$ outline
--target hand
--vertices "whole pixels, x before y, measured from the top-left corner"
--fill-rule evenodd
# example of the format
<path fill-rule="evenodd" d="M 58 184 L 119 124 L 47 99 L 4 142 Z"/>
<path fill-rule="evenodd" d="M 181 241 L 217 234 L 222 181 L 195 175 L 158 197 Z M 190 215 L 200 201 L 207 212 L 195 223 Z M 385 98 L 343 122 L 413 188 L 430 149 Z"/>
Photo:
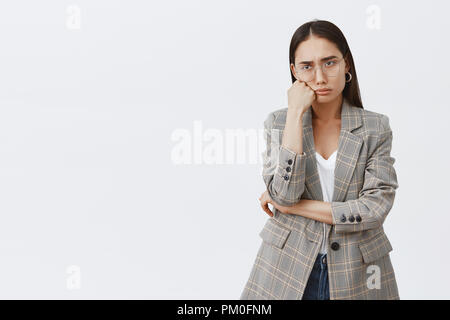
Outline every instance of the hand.
<path fill-rule="evenodd" d="M 316 98 L 315 91 L 304 82 L 297 79 L 288 90 L 288 110 L 291 109 L 296 114 L 303 114 L 309 107 Z"/>
<path fill-rule="evenodd" d="M 273 217 L 273 213 L 269 208 L 268 206 L 269 202 L 273 206 L 279 211 L 283 213 L 288 213 L 289 207 L 281 206 L 275 202 L 273 200 L 270 196 L 267 190 L 266 190 L 259 198 L 262 209 L 270 216 Z"/>

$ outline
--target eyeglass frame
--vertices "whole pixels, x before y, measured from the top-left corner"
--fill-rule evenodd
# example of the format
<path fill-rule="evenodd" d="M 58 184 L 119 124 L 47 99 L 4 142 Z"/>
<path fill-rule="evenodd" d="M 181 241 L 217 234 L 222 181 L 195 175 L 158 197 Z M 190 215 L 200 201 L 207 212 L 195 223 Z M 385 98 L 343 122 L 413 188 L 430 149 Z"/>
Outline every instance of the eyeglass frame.
<path fill-rule="evenodd" d="M 331 59 L 327 60 L 329 61 L 324 62 L 321 66 L 321 68 L 322 72 L 328 76 L 328 74 L 324 71 L 323 66 L 328 62 L 333 60 Z M 313 75 L 311 80 L 308 81 L 312 81 L 314 79 L 315 75 L 315 70 L 317 67 L 318 66 L 314 66 L 313 69 Z M 345 57 L 344 56 L 340 58 L 339 58 L 337 63 L 336 64 L 338 66 Z M 301 74 L 302 73 L 297 71 L 297 66 L 294 66 L 295 69 L 297 74 Z M 330 77 L 334 77 L 336 76 L 332 76 Z"/>

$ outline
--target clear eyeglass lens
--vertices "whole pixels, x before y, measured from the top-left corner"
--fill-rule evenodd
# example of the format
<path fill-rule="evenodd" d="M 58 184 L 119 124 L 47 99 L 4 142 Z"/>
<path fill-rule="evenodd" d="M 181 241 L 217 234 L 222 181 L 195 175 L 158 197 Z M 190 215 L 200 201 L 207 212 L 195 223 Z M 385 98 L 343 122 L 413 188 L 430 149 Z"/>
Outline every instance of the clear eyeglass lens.
<path fill-rule="evenodd" d="M 340 64 L 339 61 L 335 60 L 331 60 L 326 62 L 321 66 L 322 68 L 323 73 L 330 77 L 334 77 L 338 75 L 339 73 Z M 315 72 L 315 67 L 314 67 L 307 65 L 302 65 L 297 67 L 297 73 L 298 73 L 301 80 L 306 82 L 310 81 L 314 78 Z"/>

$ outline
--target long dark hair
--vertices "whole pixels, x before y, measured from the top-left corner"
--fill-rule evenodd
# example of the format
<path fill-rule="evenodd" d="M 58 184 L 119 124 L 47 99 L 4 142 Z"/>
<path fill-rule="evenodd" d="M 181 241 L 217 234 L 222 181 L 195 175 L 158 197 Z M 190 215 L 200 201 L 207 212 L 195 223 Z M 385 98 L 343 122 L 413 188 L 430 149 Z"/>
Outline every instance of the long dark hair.
<path fill-rule="evenodd" d="M 295 65 L 295 52 L 298 46 L 312 35 L 324 38 L 334 43 L 338 48 L 349 65 L 350 67 L 349 72 L 351 73 L 352 77 L 351 81 L 345 85 L 343 92 L 343 96 L 347 98 L 354 106 L 363 108 L 356 71 L 352 55 L 346 39 L 340 29 L 334 24 L 328 21 L 315 19 L 300 26 L 295 32 L 292 37 L 289 49 L 289 63 Z M 292 72 L 291 67 L 290 67 L 292 82 L 293 83 L 297 80 Z"/>

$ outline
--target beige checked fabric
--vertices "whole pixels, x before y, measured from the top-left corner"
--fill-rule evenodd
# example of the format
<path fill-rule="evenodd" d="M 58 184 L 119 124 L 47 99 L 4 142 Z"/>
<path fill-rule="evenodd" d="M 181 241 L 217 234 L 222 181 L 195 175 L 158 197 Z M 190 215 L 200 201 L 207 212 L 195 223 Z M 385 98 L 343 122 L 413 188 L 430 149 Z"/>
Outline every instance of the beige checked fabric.
<path fill-rule="evenodd" d="M 389 123 L 389 118 L 385 115 L 354 106 L 344 97 L 341 112 L 341 128 L 336 161 L 334 194 L 331 204 L 333 220 L 333 225 L 326 224 L 329 239 L 327 259 L 329 277 L 330 300 L 399 300 L 399 295 L 395 275 L 389 254 L 393 249 L 383 229 L 383 223 L 392 207 L 398 183 L 394 165 L 395 159 L 391 156 L 392 134 Z M 269 218 L 259 234 L 262 241 L 240 299 L 249 300 L 301 299 L 315 260 L 319 252 L 323 234 L 323 223 L 297 215 L 282 213 L 275 209 L 274 216 Z M 287 108 L 272 111 L 264 122 L 266 149 L 263 154 L 263 178 L 272 199 L 283 206 L 291 206 L 303 199 L 323 200 L 319 177 L 316 165 L 314 141 L 310 107 L 303 116 L 303 154 L 297 154 L 281 145 L 287 112 Z"/>

